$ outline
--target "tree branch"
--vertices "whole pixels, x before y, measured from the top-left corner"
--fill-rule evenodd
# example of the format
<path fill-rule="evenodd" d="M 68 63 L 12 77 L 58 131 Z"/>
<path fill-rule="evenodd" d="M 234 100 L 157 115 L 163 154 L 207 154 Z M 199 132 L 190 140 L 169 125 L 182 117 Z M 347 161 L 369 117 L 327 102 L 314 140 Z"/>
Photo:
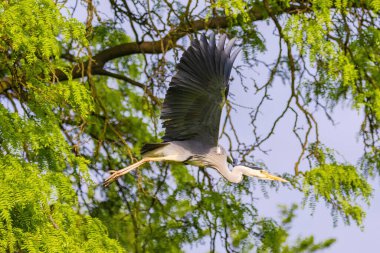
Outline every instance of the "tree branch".
<path fill-rule="evenodd" d="M 13 87 L 12 82 L 10 78 L 8 77 L 4 77 L 4 78 L 0 80 L 0 94 L 7 91 L 9 89 Z"/>
<path fill-rule="evenodd" d="M 171 29 L 162 39 L 155 41 L 136 42 L 124 43 L 104 50 L 92 57 L 91 68 L 91 75 L 104 75 L 104 65 L 109 61 L 122 57 L 135 54 L 159 54 L 167 51 L 175 47 L 178 40 L 188 34 L 207 29 L 226 28 L 233 25 L 233 19 L 229 17 L 224 16 L 222 17 L 215 17 L 207 19 L 200 19 L 192 21 L 183 21 L 176 27 Z M 311 11 L 310 5 L 311 5 L 309 1 L 293 1 L 289 6 L 283 7 L 279 5 L 272 9 L 272 15 L 291 14 Z M 264 20 L 269 17 L 267 12 L 262 3 L 256 3 L 251 9 L 247 11 L 252 22 L 260 20 Z M 86 62 L 74 66 L 72 72 L 72 78 L 79 78 L 87 75 L 87 68 L 90 63 Z M 7 77 L 0 82 L 0 94 L 11 88 L 12 84 Z M 69 80 L 65 73 L 60 70 L 55 70 L 55 76 L 61 81 Z M 364 3 L 354 3 L 349 7 L 354 8 L 369 8 Z M 134 84 L 131 79 L 129 83 Z"/>
<path fill-rule="evenodd" d="M 160 40 L 154 41 L 136 42 L 124 43 L 104 50 L 100 52 L 92 58 L 92 74 L 94 75 L 102 73 L 104 66 L 108 61 L 122 57 L 135 54 L 159 54 L 167 51 L 175 47 L 178 40 L 188 34 L 207 29 L 226 28 L 233 24 L 233 20 L 229 17 L 222 16 L 224 17 L 216 17 L 208 19 L 209 20 L 203 19 L 196 20 L 189 22 L 183 21 L 176 27 L 172 29 Z M 262 5 L 256 4 L 252 9 L 248 11 L 251 21 L 265 20 L 268 16 Z M 81 78 L 83 73 L 82 69 L 86 69 L 88 62 L 75 65 L 72 71 L 72 78 Z M 291 6 L 276 11 L 276 14 L 287 13 L 306 8 L 299 6 Z M 57 69 L 56 75 L 60 81 L 67 80 L 67 76 L 61 71 Z"/>
<path fill-rule="evenodd" d="M 157 98 L 147 86 L 128 77 L 127 76 L 116 73 L 114 73 L 103 69 L 101 70 L 96 72 L 97 75 L 100 75 L 112 77 L 117 79 L 122 80 L 131 84 L 135 86 L 139 87 L 144 90 L 144 91 L 157 105 L 161 105 L 161 101 Z"/>

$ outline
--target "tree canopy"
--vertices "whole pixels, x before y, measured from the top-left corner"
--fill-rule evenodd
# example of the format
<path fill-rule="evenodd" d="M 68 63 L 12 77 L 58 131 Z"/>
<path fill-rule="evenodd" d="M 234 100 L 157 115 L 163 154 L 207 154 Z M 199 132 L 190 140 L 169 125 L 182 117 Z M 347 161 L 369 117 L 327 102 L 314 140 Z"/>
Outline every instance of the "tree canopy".
<path fill-rule="evenodd" d="M 308 206 L 322 200 L 332 212 L 332 220 L 362 226 L 365 213 L 362 204 L 371 204 L 373 191 L 369 179 L 380 176 L 380 35 L 380 0 L 248 0 L 188 0 L 127 0 L 94 1 L 6 0 L 0 2 L 0 252 L 180 252 L 205 241 L 212 252 L 219 246 L 227 252 L 312 252 L 332 246 L 334 238 L 316 243 L 312 235 L 289 241 L 289 227 L 296 213 L 297 205 L 279 207 L 283 220 L 260 216 L 254 200 L 258 185 L 253 179 L 246 179 L 238 186 L 220 179 L 208 170 L 186 167 L 180 164 L 148 164 L 104 189 L 101 184 L 109 171 L 122 168 L 140 158 L 140 149 L 144 143 L 158 142 L 163 133 L 159 120 L 162 101 L 177 62 L 191 39 L 204 32 L 225 33 L 231 38 L 236 37 L 243 50 L 240 64 L 233 73 L 235 81 L 259 101 L 254 108 L 243 111 L 250 119 L 251 139 L 243 141 L 236 130 L 233 111 L 242 107 L 231 96 L 222 123 L 222 136 L 228 143 L 231 154 L 246 164 L 255 162 L 251 157 L 257 153 L 268 153 L 263 147 L 273 136 L 284 117 L 291 117 L 295 123 L 290 127 L 301 150 L 298 158 L 283 176 L 291 182 L 287 188 L 304 195 L 298 206 Z M 359 136 L 364 148 L 361 158 L 355 165 L 341 160 L 338 152 L 325 144 L 319 134 L 319 122 L 314 116 L 315 109 L 322 110 L 333 123 L 334 109 L 342 102 L 361 113 L 362 121 Z M 282 80 L 290 96 L 268 130 L 258 123 L 264 117 L 261 113 L 271 100 L 277 79 Z M 266 82 L 248 79 L 245 73 L 259 67 L 267 69 Z M 263 24 L 271 27 L 277 48 L 273 50 L 263 34 Z M 286 186 L 261 181 L 260 187 L 264 192 Z M 263 52 L 273 52 L 273 62 L 262 58 Z"/>

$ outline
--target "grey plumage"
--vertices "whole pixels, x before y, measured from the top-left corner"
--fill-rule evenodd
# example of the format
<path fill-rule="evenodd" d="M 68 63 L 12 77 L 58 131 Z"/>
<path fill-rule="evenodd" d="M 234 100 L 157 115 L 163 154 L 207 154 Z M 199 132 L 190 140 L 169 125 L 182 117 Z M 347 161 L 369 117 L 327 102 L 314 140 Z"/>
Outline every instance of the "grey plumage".
<path fill-rule="evenodd" d="M 224 49 L 225 34 L 220 40 L 217 47 L 215 43 L 215 35 L 211 35 L 210 43 L 203 34 L 200 40 L 194 39 L 189 48 L 184 53 L 177 67 L 177 72 L 170 83 L 168 91 L 164 101 L 161 117 L 165 129 L 164 142 L 189 140 L 190 139 L 202 140 L 205 144 L 212 146 L 216 145 L 218 140 L 220 116 L 228 93 L 228 82 L 232 67 L 237 54 L 234 52 L 232 59 L 230 53 L 233 46 L 233 39 Z"/>
<path fill-rule="evenodd" d="M 163 105 L 161 117 L 165 131 L 163 138 L 164 143 L 152 144 L 146 144 L 141 151 L 143 159 L 121 170 L 115 172 L 105 181 L 104 185 L 108 185 L 119 177 L 131 171 L 146 162 L 153 161 L 174 161 L 204 167 L 213 167 L 224 177 L 231 182 L 237 183 L 241 181 L 244 175 L 285 182 L 286 180 L 272 175 L 261 169 L 254 169 L 243 166 L 236 166 L 230 172 L 227 161 L 231 161 L 223 147 L 218 145 L 219 127 L 222 110 L 228 96 L 229 84 L 229 79 L 233 63 L 241 49 L 232 51 L 236 39 L 231 39 L 225 47 L 226 35 L 222 35 L 216 45 L 215 34 L 211 34 L 209 42 L 203 33 L 200 40 L 195 39 L 191 42 L 191 46 L 184 52 L 177 67 L 177 71 L 170 83 Z"/>

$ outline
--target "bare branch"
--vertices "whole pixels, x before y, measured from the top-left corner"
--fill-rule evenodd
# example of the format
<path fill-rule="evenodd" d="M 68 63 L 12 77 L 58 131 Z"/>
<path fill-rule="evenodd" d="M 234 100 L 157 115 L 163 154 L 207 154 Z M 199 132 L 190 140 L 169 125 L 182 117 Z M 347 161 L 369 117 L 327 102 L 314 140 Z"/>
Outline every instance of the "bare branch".
<path fill-rule="evenodd" d="M 106 70 L 100 70 L 95 73 L 98 75 L 100 75 L 112 77 L 117 79 L 122 80 L 131 84 L 134 86 L 140 87 L 157 105 L 161 105 L 162 102 L 161 102 L 159 98 L 157 98 L 149 88 L 143 84 L 132 79 L 124 75 L 123 75 L 116 73 L 111 72 Z"/>
<path fill-rule="evenodd" d="M 207 19 L 201 19 L 190 21 L 181 21 L 178 26 L 172 28 L 162 39 L 155 41 L 149 41 L 125 43 L 105 49 L 92 57 L 90 74 L 95 75 L 103 73 L 103 69 L 106 63 L 109 61 L 122 57 L 135 54 L 161 54 L 175 47 L 178 40 L 188 34 L 207 29 L 214 29 L 227 28 L 234 25 L 234 21 L 232 18 L 224 16 L 220 16 Z M 285 7 L 277 6 L 271 10 L 271 15 L 291 14 L 311 11 L 309 1 L 303 1 L 300 3 L 296 1 Z M 260 20 L 264 20 L 268 18 L 268 14 L 266 9 L 262 4 L 258 3 L 253 5 L 251 9 L 247 11 L 252 22 Z M 72 78 L 80 78 L 88 75 L 87 70 L 90 62 L 76 64 L 72 70 Z M 11 82 L 4 81 L 0 81 L 0 94 L 11 88 Z M 63 71 L 57 69 L 55 72 L 55 76 L 61 81 L 69 80 L 67 76 Z M 356 7 L 367 8 L 366 4 L 360 3 L 358 7 L 354 2 L 351 7 L 354 8 Z"/>

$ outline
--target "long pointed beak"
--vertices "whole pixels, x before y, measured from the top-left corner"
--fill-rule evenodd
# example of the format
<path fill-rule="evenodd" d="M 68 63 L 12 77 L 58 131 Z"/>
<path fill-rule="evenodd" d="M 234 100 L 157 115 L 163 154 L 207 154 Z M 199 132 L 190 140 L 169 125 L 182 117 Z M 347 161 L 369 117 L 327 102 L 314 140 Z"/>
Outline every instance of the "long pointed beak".
<path fill-rule="evenodd" d="M 283 182 L 290 182 L 280 177 L 273 175 L 266 171 L 262 171 L 261 174 L 261 175 L 260 179 L 269 180 L 273 180 Z"/>

